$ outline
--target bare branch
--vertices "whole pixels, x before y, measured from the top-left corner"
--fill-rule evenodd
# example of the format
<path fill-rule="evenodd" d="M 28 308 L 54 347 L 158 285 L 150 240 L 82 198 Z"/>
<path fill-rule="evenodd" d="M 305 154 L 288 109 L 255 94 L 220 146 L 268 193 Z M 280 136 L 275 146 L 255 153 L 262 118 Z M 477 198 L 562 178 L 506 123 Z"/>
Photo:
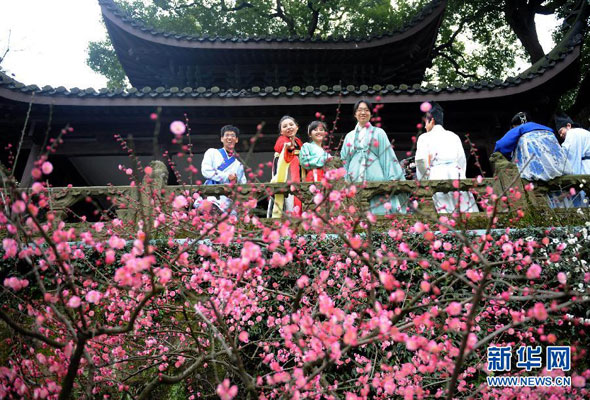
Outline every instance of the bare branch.
<path fill-rule="evenodd" d="M 0 58 L 0 64 L 1 64 L 3 60 L 4 60 L 10 49 L 11 29 L 10 31 L 9 29 L 7 42 L 6 49 L 3 54 Z"/>
<path fill-rule="evenodd" d="M 37 331 L 29 330 L 19 325 L 15 322 L 6 314 L 0 309 L 0 319 L 1 319 L 14 330 L 22 335 L 36 339 L 56 348 L 63 348 L 67 345 L 65 344 L 47 337 Z"/>
<path fill-rule="evenodd" d="M 271 18 L 278 18 L 282 20 L 286 23 L 288 28 L 291 35 L 296 35 L 296 30 L 294 20 L 289 16 L 284 13 L 283 6 L 281 0 L 276 0 L 276 11 L 275 13 L 270 15 Z"/>

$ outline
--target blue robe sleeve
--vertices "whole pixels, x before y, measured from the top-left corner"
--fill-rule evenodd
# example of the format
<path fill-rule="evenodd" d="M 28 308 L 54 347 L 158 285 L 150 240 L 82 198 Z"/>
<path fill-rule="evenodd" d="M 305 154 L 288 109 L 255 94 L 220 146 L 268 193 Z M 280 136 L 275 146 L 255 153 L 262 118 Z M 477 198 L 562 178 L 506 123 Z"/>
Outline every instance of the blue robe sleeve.
<path fill-rule="evenodd" d="M 508 131 L 501 139 L 497 141 L 493 152 L 499 152 L 503 154 L 506 158 L 510 159 L 513 152 L 515 150 L 521 135 L 522 135 L 522 130 L 523 124 Z"/>
<path fill-rule="evenodd" d="M 494 150 L 502 153 L 506 158 L 510 159 L 512 154 L 516 148 L 518 144 L 520 137 L 526 133 L 537 130 L 543 130 L 553 132 L 551 128 L 545 126 L 534 122 L 528 122 L 518 126 L 508 131 L 501 139 L 497 141 Z"/>

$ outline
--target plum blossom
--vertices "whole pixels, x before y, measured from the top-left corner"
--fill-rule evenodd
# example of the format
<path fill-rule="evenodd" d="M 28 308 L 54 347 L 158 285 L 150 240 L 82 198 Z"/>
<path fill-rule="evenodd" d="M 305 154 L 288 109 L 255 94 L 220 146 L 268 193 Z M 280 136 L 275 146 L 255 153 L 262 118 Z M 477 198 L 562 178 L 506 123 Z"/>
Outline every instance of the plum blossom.
<path fill-rule="evenodd" d="M 47 175 L 51 174 L 53 170 L 53 165 L 48 161 L 44 161 L 41 167 L 43 174 Z"/>
<path fill-rule="evenodd" d="M 532 264 L 528 269 L 526 275 L 528 279 L 535 279 L 539 278 L 542 270 L 540 266 L 537 264 Z"/>
<path fill-rule="evenodd" d="M 420 111 L 424 113 L 425 113 L 429 112 L 432 108 L 432 107 L 431 103 L 427 102 L 422 102 L 420 106 Z"/>
<path fill-rule="evenodd" d="M 18 246 L 17 241 L 11 238 L 4 238 L 2 242 L 2 246 L 5 253 L 3 258 L 11 258 L 16 256 L 18 252 Z"/>
<path fill-rule="evenodd" d="M 305 287 L 309 284 L 309 277 L 305 275 L 302 275 L 297 281 L 297 287 L 301 289 Z"/>
<path fill-rule="evenodd" d="M 543 303 L 537 302 L 531 310 L 532 316 L 538 320 L 542 321 L 547 319 L 548 318 L 548 314 L 546 309 Z"/>
<path fill-rule="evenodd" d="M 249 341 L 249 336 L 247 331 L 243 331 L 239 333 L 238 338 L 241 342 L 248 343 Z"/>
<path fill-rule="evenodd" d="M 576 375 L 572 377 L 572 386 L 580 388 L 582 388 L 586 386 L 586 380 L 584 376 L 578 375 Z"/>
<path fill-rule="evenodd" d="M 115 235 L 114 235 L 109 238 L 108 243 L 111 248 L 117 250 L 123 249 L 126 245 L 126 241 L 123 239 Z"/>
<path fill-rule="evenodd" d="M 77 308 L 80 306 L 81 302 L 81 301 L 80 297 L 73 295 L 68 301 L 67 306 L 73 308 Z"/>
<path fill-rule="evenodd" d="M 100 300 L 102 296 L 103 295 L 99 292 L 95 290 L 91 290 L 86 294 L 85 298 L 88 303 L 97 304 Z"/>
<path fill-rule="evenodd" d="M 449 315 L 454 316 L 461 314 L 462 306 L 459 302 L 451 302 L 446 308 L 445 310 Z"/>
<path fill-rule="evenodd" d="M 183 135 L 186 131 L 186 125 L 181 121 L 173 121 L 170 125 L 170 130 L 174 135 L 178 136 Z"/>
<path fill-rule="evenodd" d="M 173 202 L 173 206 L 175 210 L 181 209 L 187 207 L 188 203 L 188 202 L 185 196 L 181 195 L 177 196 L 176 196 Z"/>
<path fill-rule="evenodd" d="M 12 212 L 15 214 L 20 214 L 25 212 L 26 208 L 26 206 L 25 202 L 21 200 L 16 200 L 12 205 Z"/>
<path fill-rule="evenodd" d="M 219 396 L 221 400 L 231 400 L 237 395 L 238 391 L 238 387 L 235 385 L 229 386 L 231 385 L 230 380 L 226 378 L 222 383 L 217 386 L 217 390 L 216 391 Z"/>
<path fill-rule="evenodd" d="M 29 285 L 29 281 L 25 279 L 20 279 L 16 277 L 9 277 L 11 278 L 6 278 L 4 281 L 4 286 L 5 286 L 15 291 L 17 291 L 21 290 L 25 288 Z"/>
<path fill-rule="evenodd" d="M 483 274 L 481 271 L 477 271 L 472 269 L 470 269 L 466 271 L 466 273 L 467 277 L 474 282 L 478 282 L 479 281 L 483 278 Z"/>

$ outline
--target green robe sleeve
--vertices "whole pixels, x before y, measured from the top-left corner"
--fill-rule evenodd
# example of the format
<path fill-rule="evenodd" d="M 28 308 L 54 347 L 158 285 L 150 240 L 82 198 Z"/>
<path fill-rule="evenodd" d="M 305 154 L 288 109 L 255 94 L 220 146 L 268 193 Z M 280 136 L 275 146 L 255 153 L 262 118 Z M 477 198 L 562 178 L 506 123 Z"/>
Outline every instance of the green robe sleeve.
<path fill-rule="evenodd" d="M 306 169 L 322 168 L 325 164 L 325 162 L 329 155 L 322 149 L 318 146 L 312 143 L 305 143 L 302 147 L 299 156 L 301 166 Z"/>
<path fill-rule="evenodd" d="M 353 140 L 354 142 L 354 131 L 352 131 L 347 134 L 343 143 L 340 156 L 342 161 L 345 163 L 345 167 L 348 171 L 348 165 L 350 160 L 352 156 L 352 152 L 354 145 Z"/>
<path fill-rule="evenodd" d="M 387 180 L 406 180 L 400 164 L 397 159 L 386 133 L 381 128 L 377 128 L 376 134 L 379 145 L 379 160 L 383 173 Z"/>

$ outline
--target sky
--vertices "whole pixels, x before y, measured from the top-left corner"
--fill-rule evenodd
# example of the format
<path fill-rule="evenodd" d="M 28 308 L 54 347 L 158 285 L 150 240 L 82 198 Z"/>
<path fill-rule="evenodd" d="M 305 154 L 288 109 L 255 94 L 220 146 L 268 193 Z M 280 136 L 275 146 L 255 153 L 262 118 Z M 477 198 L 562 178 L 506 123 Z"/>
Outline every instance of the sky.
<path fill-rule="evenodd" d="M 83 89 L 91 87 L 96 89 L 106 87 L 106 78 L 94 72 L 86 64 L 88 42 L 106 39 L 107 34 L 102 21 L 102 17 L 97 0 L 1 0 L 0 25 L 0 58 L 8 46 L 9 50 L 0 66 L 18 81 L 27 84 L 35 84 L 41 87 L 47 85 L 70 88 L 77 87 Z M 537 28 L 541 43 L 546 53 L 554 47 L 550 32 L 557 26 L 557 21 L 551 16 L 536 16 Z M 524 70 L 529 66 L 522 61 L 518 66 L 519 70 Z"/>

